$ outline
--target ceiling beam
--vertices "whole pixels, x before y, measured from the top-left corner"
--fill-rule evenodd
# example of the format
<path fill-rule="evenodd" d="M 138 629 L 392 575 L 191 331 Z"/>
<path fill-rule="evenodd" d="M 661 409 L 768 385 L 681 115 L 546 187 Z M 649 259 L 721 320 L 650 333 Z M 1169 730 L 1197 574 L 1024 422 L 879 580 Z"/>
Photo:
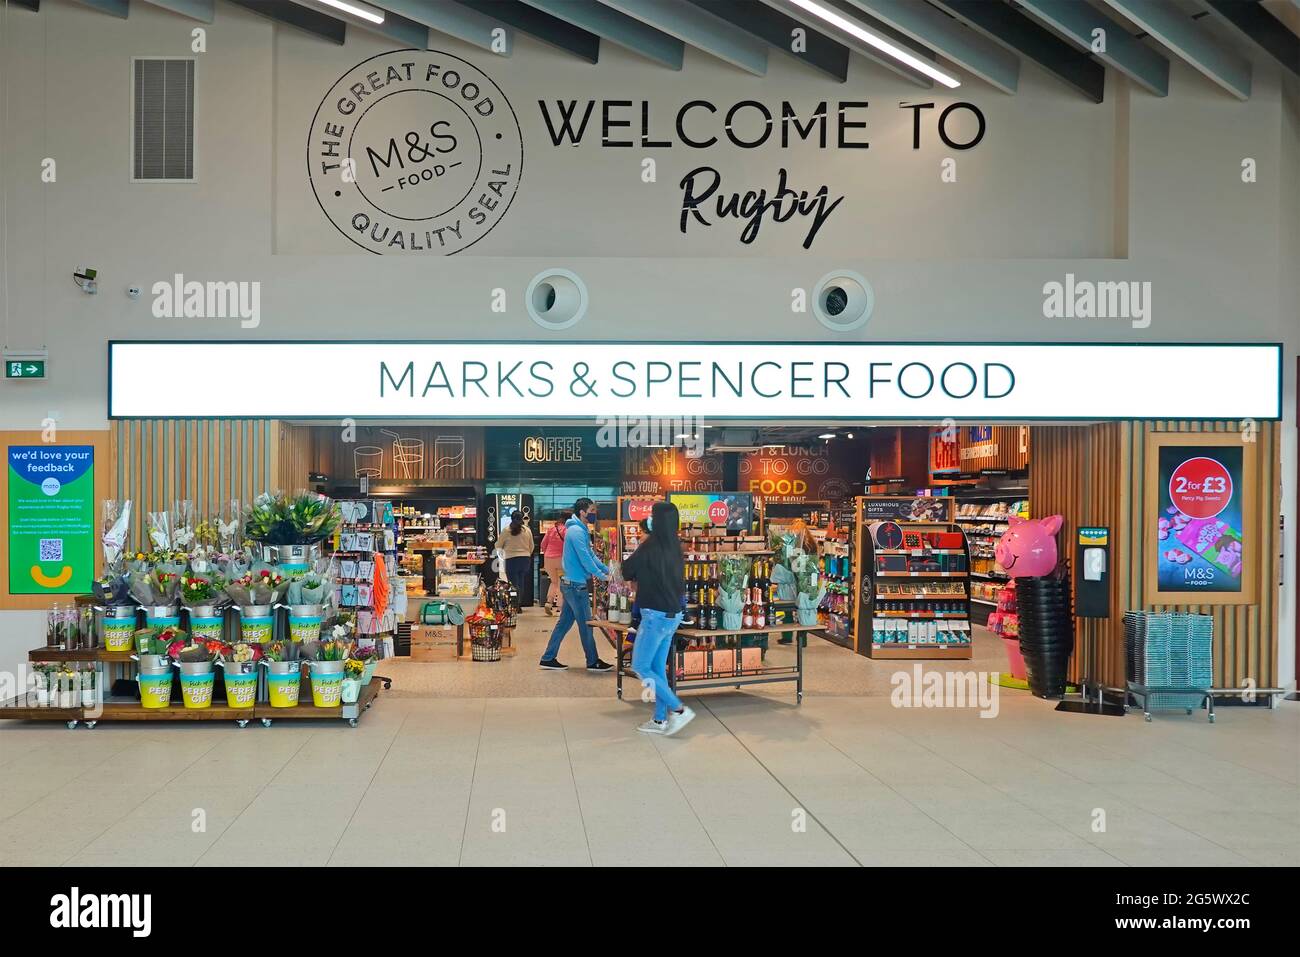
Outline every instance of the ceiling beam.
<path fill-rule="evenodd" d="M 510 26 L 545 43 L 593 64 L 599 59 L 599 37 L 518 0 L 457 0 L 461 5 L 495 20 L 502 26 Z"/>
<path fill-rule="evenodd" d="M 837 29 L 806 9 L 789 0 L 761 0 L 765 4 L 785 14 L 812 30 L 826 31 L 827 35 L 844 44 L 851 50 L 883 67 L 924 88 L 933 88 L 933 80 L 858 38 Z M 851 18 L 866 32 L 893 43 L 899 42 L 894 38 L 875 26 L 874 21 L 849 13 L 827 1 L 823 6 L 839 15 Z M 926 51 L 912 51 L 917 55 L 933 60 L 933 55 Z"/>
<path fill-rule="evenodd" d="M 441 0 L 378 0 L 385 10 L 432 29 L 498 55 L 507 56 L 513 51 L 514 30 L 496 18 L 487 16 L 462 5 Z"/>
<path fill-rule="evenodd" d="M 670 35 L 754 75 L 763 76 L 767 68 L 767 46 L 747 33 L 741 31 L 695 6 L 675 0 L 600 0 L 604 4 L 657 30 Z"/>
<path fill-rule="evenodd" d="M 1017 5 L 1029 16 L 1061 35 L 1157 96 L 1168 96 L 1169 61 L 1129 33 L 1125 27 L 1087 4 L 1071 0 L 1016 0 Z M 1098 30 L 1103 31 L 1104 50 L 1094 51 L 1094 32 Z"/>
<path fill-rule="evenodd" d="M 855 6 L 965 69 L 1005 93 L 1014 94 L 1018 87 L 1019 58 L 926 3 L 917 3 L 912 0 L 850 0 Z"/>
<path fill-rule="evenodd" d="M 524 0 L 527 4 L 671 69 L 681 70 L 684 56 L 684 42 L 594 0 Z"/>
<path fill-rule="evenodd" d="M 82 5 L 90 7 L 102 13 L 122 19 L 127 19 L 129 11 L 129 0 L 78 0 Z"/>
<path fill-rule="evenodd" d="M 215 0 L 146 0 L 153 5 L 168 10 L 179 15 L 205 23 L 212 23 L 214 19 Z"/>
<path fill-rule="evenodd" d="M 748 32 L 799 61 L 841 82 L 846 82 L 850 52 L 848 48 L 819 31 L 806 27 L 777 9 L 747 0 L 690 0 L 697 6 L 738 28 Z M 798 52 L 793 51 L 795 29 L 804 30 L 805 48 Z"/>
<path fill-rule="evenodd" d="M 228 1 L 270 19 L 293 27 L 341 46 L 345 42 L 346 32 L 345 22 L 300 5 L 292 0 L 230 0 Z"/>
<path fill-rule="evenodd" d="M 7 0 L 11 6 L 15 6 L 35 12 L 39 12 L 40 0 Z"/>
<path fill-rule="evenodd" d="M 1204 75 L 1239 99 L 1249 99 L 1251 87 L 1251 67 L 1250 63 L 1216 43 L 1204 29 L 1176 7 L 1154 0 L 1100 0 Z"/>
<path fill-rule="evenodd" d="M 398 43 L 402 48 L 429 49 L 429 32 L 427 27 L 399 15 L 392 11 L 383 10 L 384 18 L 381 24 L 342 12 L 339 18 L 352 27 L 382 36 Z M 326 13 L 312 0 L 294 0 L 307 9 L 319 13 Z"/>
<path fill-rule="evenodd" d="M 947 10 L 971 28 L 1012 51 L 1029 58 L 1065 83 L 1096 103 L 1104 101 L 1105 71 L 1103 66 L 1082 53 L 1050 31 L 1041 27 L 1006 4 L 986 2 L 982 0 L 933 0 L 937 5 Z"/>
<path fill-rule="evenodd" d="M 1269 12 L 1260 3 L 1220 0 L 1206 0 L 1212 12 L 1246 38 L 1264 50 L 1296 76 L 1300 76 L 1300 38 Z"/>

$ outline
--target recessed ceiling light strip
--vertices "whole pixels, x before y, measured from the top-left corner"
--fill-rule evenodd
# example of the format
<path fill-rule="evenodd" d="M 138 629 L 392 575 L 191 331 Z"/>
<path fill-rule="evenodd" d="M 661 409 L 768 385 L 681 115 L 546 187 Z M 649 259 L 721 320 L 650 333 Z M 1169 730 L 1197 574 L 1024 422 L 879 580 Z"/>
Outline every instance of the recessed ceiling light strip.
<path fill-rule="evenodd" d="M 950 89 L 955 89 L 961 85 L 959 80 L 935 67 L 925 60 L 912 54 L 903 48 L 865 29 L 856 22 L 813 0 L 787 0 L 792 4 L 828 23 L 858 40 L 888 55 Z"/>
<path fill-rule="evenodd" d="M 383 11 L 355 0 L 317 0 L 317 2 L 376 24 L 382 24 L 385 18 Z"/>

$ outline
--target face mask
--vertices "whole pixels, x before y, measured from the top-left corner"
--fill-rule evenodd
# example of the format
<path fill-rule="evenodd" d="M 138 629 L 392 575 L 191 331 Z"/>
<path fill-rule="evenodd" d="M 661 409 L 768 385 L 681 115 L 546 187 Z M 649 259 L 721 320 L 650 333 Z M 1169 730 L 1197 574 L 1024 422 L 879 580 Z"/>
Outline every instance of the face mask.
<path fill-rule="evenodd" d="M 586 520 L 588 523 L 595 524 L 598 518 L 598 511 L 593 507 L 586 515 Z"/>

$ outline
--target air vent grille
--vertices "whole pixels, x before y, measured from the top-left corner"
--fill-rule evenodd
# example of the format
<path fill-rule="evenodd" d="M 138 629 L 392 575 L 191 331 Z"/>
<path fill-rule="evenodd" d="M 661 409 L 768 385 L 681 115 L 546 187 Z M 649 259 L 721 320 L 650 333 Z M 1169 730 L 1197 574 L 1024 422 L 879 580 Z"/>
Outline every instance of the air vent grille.
<path fill-rule="evenodd" d="M 194 136 L 195 60 L 186 58 L 135 58 L 133 62 L 132 111 L 133 131 L 132 180 L 138 182 L 194 182 Z"/>

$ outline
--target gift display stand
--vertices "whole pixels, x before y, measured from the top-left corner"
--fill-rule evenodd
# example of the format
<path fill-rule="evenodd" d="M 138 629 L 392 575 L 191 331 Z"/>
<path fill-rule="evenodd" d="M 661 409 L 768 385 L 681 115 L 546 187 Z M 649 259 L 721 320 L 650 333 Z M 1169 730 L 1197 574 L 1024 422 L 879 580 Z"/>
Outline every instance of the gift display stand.
<path fill-rule="evenodd" d="M 970 547 L 962 527 L 953 521 L 953 500 L 947 497 L 867 496 L 856 499 L 856 557 L 858 608 L 855 641 L 857 653 L 880 659 L 969 659 L 973 657 L 970 605 Z"/>

